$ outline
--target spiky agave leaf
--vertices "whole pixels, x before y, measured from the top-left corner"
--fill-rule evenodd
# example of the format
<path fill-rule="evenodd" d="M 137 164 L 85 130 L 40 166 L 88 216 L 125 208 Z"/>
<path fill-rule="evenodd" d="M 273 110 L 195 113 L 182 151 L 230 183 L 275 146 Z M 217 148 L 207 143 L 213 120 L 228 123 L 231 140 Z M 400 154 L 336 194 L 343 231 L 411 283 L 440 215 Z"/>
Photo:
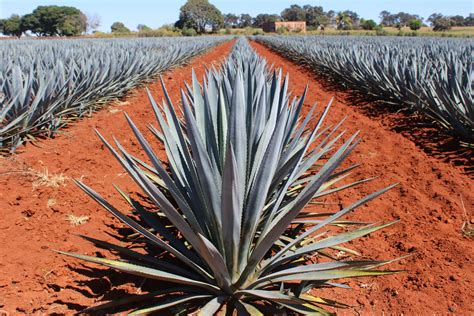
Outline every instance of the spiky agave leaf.
<path fill-rule="evenodd" d="M 326 254 L 334 248 L 349 254 L 358 254 L 342 244 L 393 224 L 365 225 L 358 229 L 331 235 L 320 233 L 331 225 L 361 225 L 340 219 L 357 207 L 387 191 L 390 187 L 377 191 L 339 211 L 329 214 L 309 212 L 309 220 L 301 220 L 302 209 L 313 200 L 329 194 L 365 183 L 366 179 L 334 187 L 346 177 L 355 166 L 340 169 L 341 164 L 359 142 L 357 132 L 341 143 L 341 123 L 324 129 L 323 122 L 329 110 L 330 103 L 318 118 L 314 107 L 302 118 L 303 98 L 291 98 L 288 94 L 288 77 L 283 78 L 281 71 L 272 72 L 242 38 L 237 43 L 231 56 L 219 71 L 209 71 L 201 85 L 194 73 L 187 93 L 182 92 L 181 107 L 174 106 L 164 87 L 165 99 L 160 106 L 149 96 L 160 128 L 152 128 L 157 141 L 163 142 L 168 162 L 161 161 L 130 117 L 126 116 L 133 132 L 149 159 L 148 164 L 132 156 L 116 141 L 116 149 L 99 135 L 107 146 L 157 208 L 148 211 L 124 192 L 120 192 L 135 211 L 140 222 L 116 209 L 90 188 L 79 182 L 79 186 L 115 216 L 135 231 L 148 244 L 153 246 L 146 255 L 89 238 L 95 245 L 114 251 L 122 260 L 113 260 L 70 254 L 74 257 L 144 277 L 179 284 L 180 290 L 172 289 L 168 294 L 182 294 L 164 302 L 150 298 L 150 294 L 143 295 L 143 309 L 137 307 L 134 313 L 146 313 L 180 305 L 192 310 L 202 307 L 201 314 L 212 314 L 223 309 L 256 315 L 273 309 L 306 314 L 327 314 L 323 306 L 344 307 L 339 303 L 325 298 L 316 298 L 306 294 L 311 288 L 344 286 L 331 281 L 352 277 L 380 275 L 392 272 L 376 269 L 386 261 L 327 260 L 317 254 Z M 316 263 L 307 259 L 315 255 Z"/>

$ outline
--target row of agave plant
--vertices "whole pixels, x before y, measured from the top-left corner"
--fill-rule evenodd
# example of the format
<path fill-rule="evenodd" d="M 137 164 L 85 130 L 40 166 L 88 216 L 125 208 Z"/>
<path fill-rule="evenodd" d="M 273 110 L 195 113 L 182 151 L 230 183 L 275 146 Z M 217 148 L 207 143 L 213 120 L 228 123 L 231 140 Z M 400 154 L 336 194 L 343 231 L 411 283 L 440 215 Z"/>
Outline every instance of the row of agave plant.
<path fill-rule="evenodd" d="M 407 38 L 339 37 L 319 37 L 313 36 L 295 37 L 256 37 L 257 40 L 295 61 L 304 65 L 338 83 L 360 92 L 366 98 L 400 106 L 427 115 L 442 128 L 457 136 L 463 145 L 474 148 L 474 111 L 472 90 L 474 74 L 472 66 L 474 41 L 470 39 Z"/>
<path fill-rule="evenodd" d="M 224 40 L 221 36 L 216 38 L 146 39 L 102 39 L 56 40 L 40 41 L 36 40 L 2 41 L 0 51 L 0 149 L 7 151 L 13 150 L 27 139 L 37 136 L 52 136 L 56 130 L 70 121 L 98 108 L 108 100 L 121 96 L 132 87 L 160 72 L 181 64 L 214 45 Z"/>
<path fill-rule="evenodd" d="M 305 207 L 342 190 L 362 185 L 371 179 L 344 181 L 356 166 L 341 166 L 344 160 L 360 141 L 358 134 L 348 136 L 341 130 L 342 122 L 333 126 L 323 124 L 331 104 L 320 111 L 315 106 L 303 117 L 302 112 L 305 97 L 290 97 L 288 90 L 288 77 L 282 78 L 282 71 L 272 71 L 264 60 L 251 49 L 246 39 L 241 38 L 236 43 L 230 56 L 220 69 L 209 70 L 200 83 L 193 72 L 192 82 L 181 94 L 181 105 L 173 104 L 163 84 L 164 100 L 159 105 L 149 96 L 159 127 L 149 125 L 151 141 L 147 140 L 128 115 L 126 119 L 149 161 L 144 161 L 132 155 L 116 140 L 112 145 L 98 133 L 106 146 L 145 194 L 145 201 L 117 189 L 132 209 L 129 215 L 117 209 L 91 188 L 78 181 L 78 185 L 109 212 L 133 230 L 128 239 L 130 245 L 126 247 L 83 236 L 98 247 L 109 250 L 119 259 L 111 259 L 61 252 L 66 255 L 142 277 L 150 284 L 148 293 L 129 296 L 88 309 L 84 312 L 126 309 L 133 314 L 147 314 L 167 309 L 175 313 L 197 313 L 201 315 L 212 315 L 219 312 L 229 315 L 296 314 L 327 315 L 332 313 L 327 309 L 347 307 L 342 303 L 309 292 L 313 289 L 349 287 L 337 280 L 345 278 L 382 275 L 395 272 L 379 269 L 390 261 L 357 260 L 358 253 L 342 244 L 393 224 L 369 224 L 343 219 L 348 213 L 389 190 L 392 186 L 377 191 L 333 213 L 322 207 Z M 155 143 L 162 144 L 166 152 L 166 161 L 160 160 L 153 148 Z M 343 252 L 346 259 L 338 259 Z"/>

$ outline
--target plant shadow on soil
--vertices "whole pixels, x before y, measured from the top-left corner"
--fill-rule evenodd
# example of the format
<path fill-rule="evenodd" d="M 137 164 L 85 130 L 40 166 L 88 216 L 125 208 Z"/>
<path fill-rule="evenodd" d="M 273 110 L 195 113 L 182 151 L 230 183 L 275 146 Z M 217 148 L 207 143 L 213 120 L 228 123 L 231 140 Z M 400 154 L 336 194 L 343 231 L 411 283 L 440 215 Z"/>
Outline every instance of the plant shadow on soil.
<path fill-rule="evenodd" d="M 176 287 L 176 284 L 141 277 L 118 271 L 114 269 L 96 265 L 79 260 L 79 264 L 69 265 L 71 271 L 80 275 L 82 280 L 76 280 L 73 285 L 65 287 L 97 301 L 96 308 L 104 304 L 105 309 L 85 311 L 89 315 L 104 315 L 104 312 L 111 313 L 117 313 L 129 311 L 138 308 L 148 307 L 154 303 L 158 304 L 170 298 L 173 294 L 160 297 L 156 295 L 143 302 L 138 303 L 133 300 L 152 292 L 169 290 Z M 108 229 L 104 232 L 109 238 L 114 240 L 112 244 L 119 245 L 123 247 L 174 264 L 178 264 L 165 251 L 148 243 L 141 236 L 131 237 L 136 231 L 122 224 L 105 224 Z M 125 255 L 120 255 L 115 251 L 111 251 L 107 248 L 93 243 L 90 243 L 95 247 L 93 255 L 100 258 L 117 259 L 130 259 Z M 135 192 L 133 198 L 147 211 L 156 211 L 156 207 L 152 207 L 151 200 L 140 193 Z M 83 315 L 83 311 L 91 307 L 68 301 L 58 300 L 53 303 L 66 305 L 72 311 Z M 144 228 L 150 226 L 139 217 L 134 215 L 129 216 Z M 110 304 L 115 304 L 125 299 L 129 301 L 117 306 L 105 307 Z M 170 232 L 176 237 L 180 238 L 179 233 L 175 230 Z M 173 315 L 166 312 L 160 311 L 159 315 Z M 147 265 L 148 264 L 134 260 L 139 264 Z M 179 291 L 175 291 L 175 295 L 180 295 Z M 164 225 L 170 224 L 166 219 Z M 124 214 L 132 214 L 131 210 Z"/>
<path fill-rule="evenodd" d="M 92 264 L 85 263 L 68 266 L 72 272 L 80 275 L 81 280 L 76 280 L 73 284 L 66 287 L 86 297 L 97 301 L 96 307 L 104 305 L 104 309 L 85 311 L 89 315 L 104 315 L 105 312 L 110 313 L 117 313 L 129 311 L 133 309 L 148 306 L 152 303 L 159 303 L 161 298 L 150 298 L 145 304 L 134 302 L 134 299 L 153 291 L 158 291 L 171 288 L 173 284 L 132 275 L 109 268 L 98 267 Z M 71 310 L 81 314 L 91 306 L 82 305 L 70 301 L 58 300 L 53 303 L 65 305 Z M 107 255 L 103 255 L 101 251 L 96 251 L 94 256 L 109 258 L 111 257 L 107 251 Z M 125 299 L 130 301 L 115 306 L 105 307 L 109 304 L 116 304 Z"/>

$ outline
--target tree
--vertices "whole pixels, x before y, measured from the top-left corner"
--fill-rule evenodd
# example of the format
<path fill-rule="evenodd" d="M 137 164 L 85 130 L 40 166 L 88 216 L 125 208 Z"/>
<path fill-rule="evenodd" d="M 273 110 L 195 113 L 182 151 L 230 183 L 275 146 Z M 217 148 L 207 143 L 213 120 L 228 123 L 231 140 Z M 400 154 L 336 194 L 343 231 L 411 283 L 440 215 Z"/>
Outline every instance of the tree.
<path fill-rule="evenodd" d="M 87 27 L 87 18 L 83 13 L 78 15 L 74 15 L 66 16 L 61 22 L 58 26 L 58 35 L 63 36 L 77 36 L 81 34 L 86 31 Z"/>
<path fill-rule="evenodd" d="M 393 15 L 389 12 L 385 10 L 380 12 L 379 16 L 381 20 L 380 24 L 381 24 L 384 26 L 391 26 L 395 24 L 393 20 Z"/>
<path fill-rule="evenodd" d="M 395 14 L 391 14 L 390 12 L 386 11 L 381 11 L 379 17 L 380 15 L 381 20 L 380 24 L 384 26 L 389 26 L 396 27 L 400 29 L 403 27 L 408 26 L 410 21 L 413 20 L 418 20 L 422 21 L 424 19 L 420 17 L 420 16 L 404 12 L 400 12 Z"/>
<path fill-rule="evenodd" d="M 445 17 L 440 13 L 434 13 L 432 14 L 428 17 L 427 21 L 431 23 L 432 26 L 434 26 L 434 25 L 438 19 L 441 19 Z"/>
<path fill-rule="evenodd" d="M 361 24 L 360 22 L 361 27 L 365 30 L 374 30 L 377 25 L 377 24 L 374 20 L 370 19 L 368 20 L 361 20 Z"/>
<path fill-rule="evenodd" d="M 453 23 L 451 19 L 448 17 L 441 17 L 443 18 L 436 19 L 436 20 L 433 24 L 433 30 L 436 31 L 446 31 L 451 29 Z"/>
<path fill-rule="evenodd" d="M 239 18 L 239 27 L 242 28 L 249 27 L 253 24 L 254 20 L 251 15 L 247 14 L 241 14 Z"/>
<path fill-rule="evenodd" d="M 453 26 L 466 26 L 466 23 L 467 19 L 460 15 L 454 15 L 456 16 L 451 16 L 450 18 L 452 22 Z"/>
<path fill-rule="evenodd" d="M 414 31 L 415 31 L 420 29 L 422 25 L 422 21 L 417 19 L 414 19 L 410 20 L 408 24 L 410 29 Z"/>
<path fill-rule="evenodd" d="M 224 25 L 224 19 L 222 14 L 214 5 L 210 4 L 208 0 L 188 0 L 185 5 L 180 8 L 180 15 L 178 20 L 175 25 L 180 28 L 192 28 L 196 30 L 198 34 L 202 34 L 208 30 L 215 32 Z"/>
<path fill-rule="evenodd" d="M 470 14 L 469 16 L 465 18 L 465 20 L 464 25 L 467 26 L 474 26 L 474 14 Z"/>
<path fill-rule="evenodd" d="M 95 14 L 88 14 L 86 15 L 87 19 L 87 22 L 86 33 L 89 33 L 95 31 L 100 27 L 101 23 L 101 19 L 99 15 Z"/>
<path fill-rule="evenodd" d="M 261 28 L 265 24 L 269 23 L 273 23 L 281 20 L 281 17 L 279 15 L 273 14 L 260 14 L 256 16 L 253 26 Z"/>
<path fill-rule="evenodd" d="M 9 18 L 1 20 L 0 19 L 0 24 L 1 32 L 5 35 L 12 36 L 21 37 L 23 31 L 21 23 L 21 18 L 19 15 L 14 14 L 9 17 Z"/>
<path fill-rule="evenodd" d="M 298 5 L 291 5 L 290 7 L 283 10 L 281 14 L 282 19 L 288 21 L 306 21 L 307 26 L 312 28 L 316 28 L 320 26 L 328 25 L 331 21 L 330 17 L 324 12 L 323 7 L 319 6 L 305 5 L 302 8 Z"/>
<path fill-rule="evenodd" d="M 25 31 L 29 30 L 39 36 L 77 36 L 87 31 L 87 17 L 78 9 L 73 7 L 52 5 L 50 6 L 39 6 L 31 13 L 24 16 L 21 20 L 21 28 Z"/>
<path fill-rule="evenodd" d="M 430 22 L 432 26 L 434 31 L 445 31 L 450 30 L 454 23 L 450 18 L 451 17 L 443 16 L 442 14 L 438 13 L 434 13 L 428 17 L 429 18 L 426 20 Z"/>
<path fill-rule="evenodd" d="M 359 20 L 357 13 L 351 11 L 345 10 L 347 11 L 342 11 L 338 13 L 336 17 L 337 29 L 342 30 L 349 30 L 351 29 L 358 24 Z"/>
<path fill-rule="evenodd" d="M 309 27 L 315 28 L 328 25 L 330 22 L 330 17 L 324 12 L 323 7 L 319 6 L 304 5 L 303 8 L 305 11 L 305 20 L 307 24 L 308 28 Z"/>
<path fill-rule="evenodd" d="M 119 22 L 114 22 L 111 26 L 111 32 L 114 33 L 128 33 L 132 32 L 123 24 L 125 23 Z"/>
<path fill-rule="evenodd" d="M 335 26 L 336 24 L 336 12 L 334 10 L 330 10 L 325 14 L 329 22 L 327 23 L 332 25 Z"/>
<path fill-rule="evenodd" d="M 284 20 L 289 21 L 305 21 L 306 19 L 306 13 L 304 9 L 298 5 L 291 5 L 290 8 L 285 9 L 281 12 L 281 16 Z"/>
<path fill-rule="evenodd" d="M 230 13 L 224 15 L 224 26 L 227 28 L 233 28 L 237 27 L 239 22 L 239 18 L 237 15 Z"/>
<path fill-rule="evenodd" d="M 153 30 L 151 28 L 146 25 L 142 24 L 138 24 L 137 26 L 137 30 L 140 32 Z"/>

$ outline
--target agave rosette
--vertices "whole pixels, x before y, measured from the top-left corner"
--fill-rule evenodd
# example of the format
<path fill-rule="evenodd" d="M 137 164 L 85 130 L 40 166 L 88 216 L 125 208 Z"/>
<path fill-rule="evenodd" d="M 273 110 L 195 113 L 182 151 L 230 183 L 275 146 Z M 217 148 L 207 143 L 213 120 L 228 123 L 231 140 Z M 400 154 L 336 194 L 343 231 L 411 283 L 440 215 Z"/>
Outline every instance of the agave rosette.
<path fill-rule="evenodd" d="M 220 70 L 208 71 L 202 86 L 193 73 L 192 83 L 182 95 L 180 107 L 173 104 L 164 87 L 165 99 L 160 106 L 149 96 L 160 128 L 150 127 L 157 141 L 165 145 L 167 163 L 159 159 L 149 143 L 127 115 L 130 126 L 148 158 L 149 164 L 134 157 L 116 140 L 116 149 L 101 136 L 107 146 L 154 205 L 150 210 L 119 189 L 134 211 L 134 215 L 126 216 L 85 184 L 78 182 L 79 186 L 110 212 L 136 232 L 133 237 L 153 246 L 145 255 L 131 249 L 85 237 L 97 245 L 115 252 L 121 259 L 116 260 L 66 253 L 70 256 L 148 278 L 175 283 L 176 287 L 114 301 L 88 310 L 95 311 L 133 302 L 137 304 L 133 314 L 149 313 L 171 308 L 208 315 L 224 310 L 253 315 L 280 312 L 308 314 L 329 314 L 323 306 L 344 307 L 341 303 L 307 294 L 312 288 L 347 287 L 333 280 L 351 277 L 380 275 L 392 272 L 377 269 L 387 262 L 359 260 L 337 260 L 330 254 L 333 249 L 351 254 L 356 252 L 340 245 L 392 224 L 366 225 L 342 220 L 344 215 L 388 190 L 390 187 L 373 193 L 333 214 L 312 208 L 302 210 L 309 203 L 335 192 L 362 184 L 370 179 L 341 183 L 355 166 L 342 168 L 341 164 L 359 142 L 357 133 L 342 141 L 341 123 L 334 126 L 323 127 L 323 121 L 329 110 L 330 104 L 317 116 L 315 106 L 303 117 L 302 112 L 304 98 L 291 98 L 287 91 L 289 77 L 283 78 L 281 72 L 271 72 L 264 61 L 249 46 L 245 39 L 240 39 L 236 44 L 231 56 Z M 351 226 L 360 225 L 353 229 L 331 234 L 320 233 L 333 225 Z"/>

